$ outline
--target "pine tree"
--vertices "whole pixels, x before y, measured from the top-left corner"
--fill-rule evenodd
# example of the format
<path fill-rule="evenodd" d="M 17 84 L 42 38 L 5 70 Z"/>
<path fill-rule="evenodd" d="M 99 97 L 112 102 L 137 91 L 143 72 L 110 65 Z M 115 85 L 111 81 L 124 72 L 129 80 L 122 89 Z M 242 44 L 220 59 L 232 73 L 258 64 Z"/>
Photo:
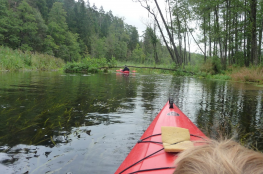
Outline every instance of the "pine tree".
<path fill-rule="evenodd" d="M 79 46 L 77 43 L 77 35 L 72 34 L 69 30 L 68 32 L 68 27 L 66 21 L 66 13 L 64 9 L 63 8 L 63 4 L 58 2 L 54 3 L 52 8 L 50 11 L 48 21 L 48 31 L 49 35 L 53 38 L 56 46 L 54 46 L 55 50 L 53 50 L 55 56 L 62 58 L 67 61 L 75 60 L 79 59 L 80 55 L 79 54 Z M 48 41 L 52 41 L 51 39 Z M 71 50 L 74 49 L 76 50 Z"/>
<path fill-rule="evenodd" d="M 17 9 L 18 18 L 19 20 L 20 39 L 20 43 L 19 45 L 20 49 L 24 51 L 29 50 L 33 50 L 33 46 L 34 42 L 33 41 L 36 35 L 38 27 L 37 26 L 36 20 L 33 8 L 25 1 L 27 0 L 23 0 L 19 5 Z"/>

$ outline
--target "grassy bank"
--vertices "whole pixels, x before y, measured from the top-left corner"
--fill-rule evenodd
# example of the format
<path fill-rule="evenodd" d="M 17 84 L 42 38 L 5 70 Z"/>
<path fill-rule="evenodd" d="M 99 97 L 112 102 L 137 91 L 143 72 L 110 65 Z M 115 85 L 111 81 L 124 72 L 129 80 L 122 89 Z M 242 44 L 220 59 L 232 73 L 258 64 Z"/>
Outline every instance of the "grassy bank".
<path fill-rule="evenodd" d="M 250 67 L 248 68 L 244 67 L 240 67 L 234 68 L 230 67 L 229 69 L 230 71 L 229 73 L 232 79 L 232 80 L 239 81 L 251 82 L 255 82 L 259 84 L 263 84 L 263 67 Z"/>
<path fill-rule="evenodd" d="M 142 67 L 154 67 L 161 68 L 176 69 L 176 71 L 163 70 L 159 69 L 145 69 L 130 67 L 131 70 L 135 70 L 140 73 L 170 74 L 182 76 L 194 76 L 198 78 L 216 79 L 225 80 L 232 80 L 234 81 L 255 83 L 259 85 L 263 85 L 263 66 L 253 67 L 254 66 L 248 67 L 229 66 L 224 72 L 222 69 L 221 64 L 218 60 L 214 59 L 209 59 L 204 63 L 198 62 L 194 65 L 185 65 L 179 68 L 174 64 L 163 64 L 159 65 L 151 64 L 141 64 L 130 62 L 117 62 L 114 57 L 112 59 L 108 60 L 104 58 L 99 59 L 87 57 L 78 62 L 68 62 L 66 65 L 63 60 L 46 54 L 33 53 L 29 52 L 23 52 L 20 50 L 13 50 L 10 48 L 0 46 L 0 71 L 4 71 L 7 70 L 11 71 L 16 70 L 54 70 L 63 69 L 67 72 L 82 72 L 82 71 L 95 73 L 99 71 L 101 67 L 107 67 L 109 68 L 118 66 L 119 67 L 124 67 L 124 65 Z"/>
<path fill-rule="evenodd" d="M 11 71 L 16 70 L 56 70 L 61 69 L 64 65 L 65 64 L 63 60 L 59 58 L 56 58 L 52 56 L 44 54 L 35 53 L 27 52 L 23 52 L 20 50 L 14 50 L 10 48 L 0 46 L 0 70 L 4 71 L 7 70 Z"/>

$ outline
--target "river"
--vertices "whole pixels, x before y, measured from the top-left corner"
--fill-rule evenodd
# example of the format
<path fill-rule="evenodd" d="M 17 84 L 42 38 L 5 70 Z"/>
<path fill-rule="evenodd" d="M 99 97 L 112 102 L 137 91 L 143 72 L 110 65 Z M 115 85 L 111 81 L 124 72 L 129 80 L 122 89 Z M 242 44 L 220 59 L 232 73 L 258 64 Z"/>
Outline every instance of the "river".
<path fill-rule="evenodd" d="M 11 174 L 11 173 L 50 174 L 113 173 L 124 159 L 154 118 L 162 108 L 171 95 L 177 106 L 209 137 L 217 138 L 219 133 L 223 136 L 234 137 L 243 143 L 263 152 L 263 90 L 249 84 L 225 81 L 200 79 L 191 77 L 178 77 L 170 75 L 146 74 L 133 73 L 128 76 L 114 72 L 94 74 L 73 74 L 57 72 L 0 72 L 0 173 Z"/>

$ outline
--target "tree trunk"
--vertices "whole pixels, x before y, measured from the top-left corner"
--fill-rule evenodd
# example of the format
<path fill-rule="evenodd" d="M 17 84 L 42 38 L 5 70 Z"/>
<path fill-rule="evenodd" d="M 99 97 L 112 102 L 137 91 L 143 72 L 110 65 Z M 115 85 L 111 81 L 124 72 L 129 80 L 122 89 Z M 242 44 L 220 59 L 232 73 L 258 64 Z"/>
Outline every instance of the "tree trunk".
<path fill-rule="evenodd" d="M 177 64 L 181 65 L 182 63 L 181 59 L 178 52 L 177 47 L 176 47 L 173 39 L 166 23 L 160 8 L 157 2 L 157 0 L 154 0 L 158 10 L 162 19 L 163 23 L 164 24 L 169 37 L 171 43 L 172 43 L 174 49 L 175 57 L 176 55 Z"/>
<path fill-rule="evenodd" d="M 215 18 L 214 25 L 214 33 L 217 34 L 217 21 L 218 23 L 217 15 L 217 11 L 215 7 L 214 14 L 214 20 Z M 217 44 L 218 38 L 217 37 L 219 36 L 214 36 L 214 46 L 212 47 L 214 47 L 213 51 L 214 49 L 213 56 L 217 56 Z"/>
<path fill-rule="evenodd" d="M 187 32 L 188 40 L 188 48 L 189 46 L 188 54 L 189 58 L 188 58 L 190 65 L 191 63 L 191 57 L 190 54 L 191 56 L 190 51 L 191 46 L 190 45 L 190 41 L 189 32 Z"/>
<path fill-rule="evenodd" d="M 245 66 L 249 66 L 249 61 L 247 61 L 247 57 L 246 42 L 247 41 L 246 34 L 246 14 L 247 16 L 246 11 L 244 15 L 244 20 L 245 22 L 243 28 L 244 28 L 243 33 L 243 38 L 244 38 L 243 42 L 243 46 L 244 54 L 243 54 Z"/>
<path fill-rule="evenodd" d="M 237 55 L 238 51 L 238 26 L 237 28 L 238 24 L 238 13 L 236 13 L 235 18 L 235 55 L 236 55 Z M 236 56 L 234 58 L 234 63 L 237 64 L 238 62 L 237 58 L 236 57 Z"/>
<path fill-rule="evenodd" d="M 257 0 L 251 0 L 250 8 L 251 6 L 250 20 L 252 28 L 251 35 L 251 56 L 250 54 L 251 58 L 250 59 L 252 64 L 256 65 L 258 64 L 257 49 L 257 33 L 256 22 L 257 22 L 256 20 Z"/>
<path fill-rule="evenodd" d="M 176 15 L 177 22 L 178 28 L 178 34 L 177 32 L 179 43 L 179 49 L 180 55 L 182 58 L 182 42 L 181 31 L 181 27 L 178 15 Z"/>
<path fill-rule="evenodd" d="M 204 14 L 203 19 L 203 25 L 204 29 L 203 29 L 204 31 L 203 35 L 204 33 L 204 61 L 205 63 L 207 58 L 206 53 L 206 25 L 205 27 L 206 23 L 206 19 Z"/>
<path fill-rule="evenodd" d="M 173 52 L 172 52 L 170 47 L 169 47 L 167 42 L 163 33 L 160 25 L 158 20 L 155 15 L 155 14 L 152 15 L 154 16 L 156 23 L 157 21 L 157 25 L 159 29 L 159 31 L 160 31 L 166 46 L 166 47 L 168 50 L 173 61 L 176 62 L 177 62 L 177 61 L 174 56 Z"/>
<path fill-rule="evenodd" d="M 259 38 L 258 53 L 258 58 L 259 62 L 257 63 L 261 64 L 261 51 L 262 39 L 262 35 L 263 23 L 263 19 L 261 19 L 261 27 L 259 29 Z"/>
<path fill-rule="evenodd" d="M 155 64 L 158 64 L 159 62 L 157 51 L 157 44 L 155 41 L 153 45 L 154 50 L 154 54 Z M 153 30 L 155 38 L 156 36 L 157 38 L 156 33 L 156 25 L 154 22 Z"/>
<path fill-rule="evenodd" d="M 211 57 L 212 50 L 210 49 L 212 48 L 211 45 L 211 19 L 210 10 L 209 12 L 209 20 L 208 18 L 209 22 L 209 57 Z"/>
<path fill-rule="evenodd" d="M 186 32 L 184 32 L 184 64 L 187 65 L 187 60 L 186 47 Z"/>

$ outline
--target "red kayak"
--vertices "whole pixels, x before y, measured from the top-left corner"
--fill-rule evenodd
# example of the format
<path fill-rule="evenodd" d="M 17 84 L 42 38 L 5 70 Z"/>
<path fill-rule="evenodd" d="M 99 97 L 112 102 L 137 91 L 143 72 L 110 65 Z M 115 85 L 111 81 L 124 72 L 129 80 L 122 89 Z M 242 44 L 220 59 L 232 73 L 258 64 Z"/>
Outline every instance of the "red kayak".
<path fill-rule="evenodd" d="M 120 70 L 116 70 L 117 72 L 126 73 L 130 73 L 130 71 L 123 71 L 121 68 Z M 131 72 L 135 73 L 137 71 L 134 70 Z"/>
<path fill-rule="evenodd" d="M 115 70 L 122 73 L 131 73 L 128 71 L 124 71 L 121 69 L 119 70 Z"/>
<path fill-rule="evenodd" d="M 191 121 L 172 101 L 168 101 L 166 104 L 147 129 L 140 139 L 123 162 L 119 167 L 115 173 L 116 174 L 130 174 L 134 173 L 139 174 L 172 174 L 175 169 L 174 166 L 174 162 L 177 157 L 178 153 L 172 152 L 164 152 L 163 148 L 161 136 L 161 126 L 169 126 L 185 128 L 189 130 L 190 134 L 190 141 L 203 141 L 207 138 Z M 196 146 L 201 144 L 194 143 L 195 147 Z"/>

